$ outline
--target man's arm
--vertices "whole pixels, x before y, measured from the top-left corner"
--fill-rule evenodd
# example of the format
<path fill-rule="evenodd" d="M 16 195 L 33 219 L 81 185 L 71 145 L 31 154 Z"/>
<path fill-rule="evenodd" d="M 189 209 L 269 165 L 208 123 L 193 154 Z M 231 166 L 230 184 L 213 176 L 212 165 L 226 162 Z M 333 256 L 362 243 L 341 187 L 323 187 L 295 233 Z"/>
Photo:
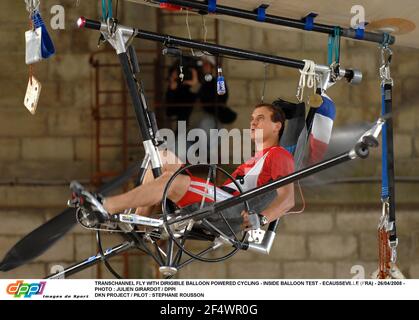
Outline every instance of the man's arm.
<path fill-rule="evenodd" d="M 276 220 L 287 214 L 290 209 L 294 207 L 295 203 L 294 194 L 294 184 L 290 184 L 277 189 L 277 196 L 265 210 L 261 214 L 267 218 L 269 223 Z"/>
<path fill-rule="evenodd" d="M 294 187 L 293 183 L 288 185 L 277 189 L 277 196 L 271 203 L 264 211 L 260 213 L 267 218 L 269 223 L 278 219 L 286 215 L 289 210 L 294 207 L 295 203 L 294 198 Z M 242 230 L 249 227 L 248 212 L 244 210 L 241 214 L 243 218 Z"/>

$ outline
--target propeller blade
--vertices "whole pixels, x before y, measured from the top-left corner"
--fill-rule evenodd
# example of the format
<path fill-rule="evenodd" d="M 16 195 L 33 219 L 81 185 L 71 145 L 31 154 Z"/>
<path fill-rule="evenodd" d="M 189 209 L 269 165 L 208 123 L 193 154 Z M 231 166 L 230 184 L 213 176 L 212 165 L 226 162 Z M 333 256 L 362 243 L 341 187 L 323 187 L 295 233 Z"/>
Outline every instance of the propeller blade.
<path fill-rule="evenodd" d="M 366 122 L 354 124 L 334 129 L 328 148 L 326 155 L 326 157 L 330 157 L 346 151 L 353 147 L 362 135 L 371 128 L 373 124 Z"/>
<path fill-rule="evenodd" d="M 75 226 L 76 222 L 75 213 L 75 209 L 69 208 L 42 225 L 20 240 L 6 255 L 0 265 L 0 271 L 6 272 L 26 263 L 37 257 L 43 253 Z"/>

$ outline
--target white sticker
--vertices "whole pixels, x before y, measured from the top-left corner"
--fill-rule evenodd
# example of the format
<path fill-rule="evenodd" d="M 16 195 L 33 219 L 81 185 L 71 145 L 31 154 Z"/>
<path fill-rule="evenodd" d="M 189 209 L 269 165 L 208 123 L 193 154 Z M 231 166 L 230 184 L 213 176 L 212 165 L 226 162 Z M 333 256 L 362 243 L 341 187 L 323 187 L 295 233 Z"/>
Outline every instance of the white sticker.
<path fill-rule="evenodd" d="M 42 38 L 41 40 L 42 32 L 42 28 L 40 27 L 35 30 L 30 30 L 25 32 L 26 48 L 26 64 L 33 64 L 42 60 Z"/>
<path fill-rule="evenodd" d="M 30 78 L 28 84 L 28 85 L 25 97 L 24 102 L 25 107 L 32 113 L 30 114 L 35 114 L 37 107 L 40 95 L 41 89 L 42 87 L 40 82 L 34 77 L 32 77 L 32 82 Z"/>

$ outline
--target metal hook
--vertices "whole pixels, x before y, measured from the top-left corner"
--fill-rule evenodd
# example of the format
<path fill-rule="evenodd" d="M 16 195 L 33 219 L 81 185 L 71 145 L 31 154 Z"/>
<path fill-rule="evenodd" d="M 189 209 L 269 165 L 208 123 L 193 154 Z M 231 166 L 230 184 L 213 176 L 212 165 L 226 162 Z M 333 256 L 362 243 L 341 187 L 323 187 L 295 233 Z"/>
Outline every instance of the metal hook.
<path fill-rule="evenodd" d="M 387 229 L 389 213 L 389 204 L 388 199 L 386 199 L 382 201 L 382 215 L 379 222 L 378 229 Z"/>
<path fill-rule="evenodd" d="M 381 53 L 381 58 L 383 67 L 384 66 L 390 66 L 392 60 L 393 52 L 389 46 L 387 44 L 386 46 L 382 46 Z"/>

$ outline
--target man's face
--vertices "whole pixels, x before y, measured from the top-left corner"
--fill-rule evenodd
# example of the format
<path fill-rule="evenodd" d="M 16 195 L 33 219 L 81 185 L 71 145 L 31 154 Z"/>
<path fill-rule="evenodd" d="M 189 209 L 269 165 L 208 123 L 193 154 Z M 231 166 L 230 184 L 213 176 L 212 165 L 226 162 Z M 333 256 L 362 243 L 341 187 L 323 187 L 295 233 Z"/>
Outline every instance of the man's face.
<path fill-rule="evenodd" d="M 272 122 L 272 111 L 266 107 L 261 107 L 254 109 L 250 120 L 251 140 L 258 142 L 263 142 L 272 139 L 277 138 L 282 125 L 280 122 L 276 123 Z"/>

